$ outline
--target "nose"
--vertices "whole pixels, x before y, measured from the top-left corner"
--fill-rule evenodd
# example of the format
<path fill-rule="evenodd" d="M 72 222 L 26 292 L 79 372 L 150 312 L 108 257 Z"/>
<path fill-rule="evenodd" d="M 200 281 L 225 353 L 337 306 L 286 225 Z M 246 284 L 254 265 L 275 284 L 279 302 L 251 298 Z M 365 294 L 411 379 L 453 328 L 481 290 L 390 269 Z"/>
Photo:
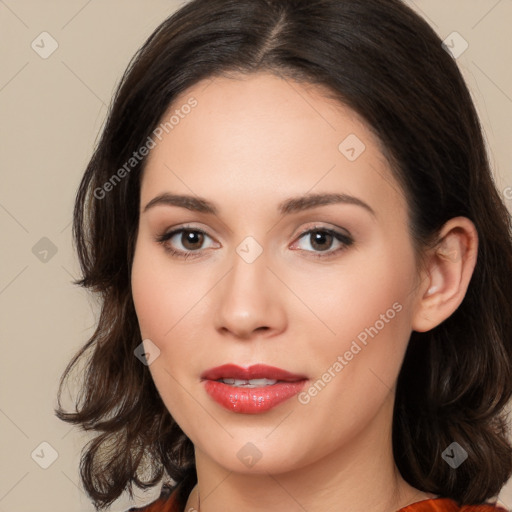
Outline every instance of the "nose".
<path fill-rule="evenodd" d="M 230 335 L 234 338 L 249 339 L 256 337 L 270 337 L 285 329 L 286 325 L 285 300 L 285 286 L 276 276 L 276 270 L 268 268 L 268 261 L 265 250 L 254 261 L 248 262 L 238 254 L 234 253 L 232 268 L 216 288 L 215 304 L 217 305 L 214 317 L 217 330 L 224 336 Z"/>

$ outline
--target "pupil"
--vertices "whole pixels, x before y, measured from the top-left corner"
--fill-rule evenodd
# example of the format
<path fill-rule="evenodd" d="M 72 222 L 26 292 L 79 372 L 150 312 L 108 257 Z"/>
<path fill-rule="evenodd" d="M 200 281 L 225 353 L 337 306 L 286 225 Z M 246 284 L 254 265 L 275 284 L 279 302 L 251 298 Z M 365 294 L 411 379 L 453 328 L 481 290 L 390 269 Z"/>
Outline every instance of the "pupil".
<path fill-rule="evenodd" d="M 323 246 L 326 242 L 326 237 L 329 242 L 332 237 L 333 236 L 328 233 L 322 232 L 315 232 L 313 235 L 313 241 L 312 246 L 320 250 L 326 250 L 330 247 L 318 247 L 318 245 Z M 332 244 L 328 243 L 327 245 L 329 246 Z"/>
<path fill-rule="evenodd" d="M 195 249 L 194 245 L 200 244 L 198 245 L 200 246 L 201 244 L 203 235 L 201 233 L 193 232 L 184 232 L 183 235 L 185 237 L 185 241 L 182 240 L 183 245 L 188 248 L 191 249 Z M 193 247 L 187 247 L 190 243 Z"/>

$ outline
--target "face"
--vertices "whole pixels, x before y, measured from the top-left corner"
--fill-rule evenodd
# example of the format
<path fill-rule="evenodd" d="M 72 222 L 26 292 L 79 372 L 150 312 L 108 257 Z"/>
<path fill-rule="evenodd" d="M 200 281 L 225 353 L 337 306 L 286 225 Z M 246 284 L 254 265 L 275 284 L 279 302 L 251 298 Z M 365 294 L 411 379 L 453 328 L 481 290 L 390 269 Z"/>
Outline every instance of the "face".
<path fill-rule="evenodd" d="M 132 275 L 133 298 L 146 350 L 159 356 L 148 366 L 164 404 L 198 450 L 229 471 L 280 472 L 303 466 L 332 453 L 341 453 L 371 430 L 389 432 L 395 383 L 411 331 L 418 271 L 409 232 L 406 201 L 372 133 L 352 110 L 326 98 L 319 88 L 263 73 L 237 78 L 217 78 L 198 83 L 178 97 L 162 121 L 175 120 L 156 133 L 141 183 L 141 211 Z M 262 457 L 251 470 L 244 460 L 245 453 Z M 281 369 L 289 374 L 262 367 L 243 372 L 256 364 Z M 238 373 L 232 369 L 211 370 L 229 364 L 239 366 Z"/>

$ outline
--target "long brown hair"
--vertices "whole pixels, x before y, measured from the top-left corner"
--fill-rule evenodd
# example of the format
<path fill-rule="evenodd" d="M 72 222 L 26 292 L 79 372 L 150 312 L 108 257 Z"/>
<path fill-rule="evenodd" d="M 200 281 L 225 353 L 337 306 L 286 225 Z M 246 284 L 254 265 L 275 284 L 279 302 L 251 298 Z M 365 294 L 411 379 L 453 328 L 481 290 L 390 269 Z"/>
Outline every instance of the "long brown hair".
<path fill-rule="evenodd" d="M 192 443 L 169 414 L 159 396 L 147 367 L 134 356 L 134 349 L 142 342 L 132 299 L 130 276 L 138 223 L 140 180 L 146 157 L 125 165 L 146 142 L 175 97 L 202 79 L 231 72 L 251 73 L 267 70 L 287 78 L 326 87 L 332 96 L 358 113 L 377 136 L 408 202 L 411 236 L 418 251 L 430 244 L 442 225 L 453 216 L 466 216 L 475 224 L 480 241 L 476 268 L 462 304 L 447 320 L 427 333 L 413 332 L 398 381 L 393 422 L 393 447 L 396 464 L 405 480 L 418 489 L 457 500 L 462 504 L 480 503 L 497 494 L 512 472 L 512 450 L 506 438 L 506 419 L 502 410 L 512 395 L 512 233 L 510 216 L 494 185 L 477 113 L 458 67 L 430 26 L 400 0 L 192 0 L 161 24 L 133 58 L 118 87 L 102 135 L 82 179 L 75 203 L 73 234 L 83 276 L 77 283 L 99 294 L 102 312 L 95 333 L 70 363 L 62 377 L 57 415 L 63 420 L 98 433 L 84 450 L 81 462 L 82 483 L 98 508 L 109 506 L 126 489 L 155 486 L 165 476 L 180 485 L 179 499 L 182 504 L 196 480 Z M 87 361 L 74 412 L 63 410 L 60 397 L 67 378 L 82 359 Z M 442 458 L 442 452 L 454 441 L 467 451 L 468 459 L 454 471 Z M 122 179 L 113 179 L 113 174 L 125 168 Z"/>

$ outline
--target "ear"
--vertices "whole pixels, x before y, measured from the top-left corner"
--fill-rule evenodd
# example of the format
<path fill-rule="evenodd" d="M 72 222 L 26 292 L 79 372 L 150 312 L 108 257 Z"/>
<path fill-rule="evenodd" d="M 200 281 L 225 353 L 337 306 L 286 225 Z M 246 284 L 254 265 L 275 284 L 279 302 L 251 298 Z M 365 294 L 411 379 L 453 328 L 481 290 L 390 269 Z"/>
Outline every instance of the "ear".
<path fill-rule="evenodd" d="M 412 329 L 419 332 L 429 331 L 447 319 L 459 306 L 464 298 L 476 264 L 478 249 L 478 235 L 474 225 L 467 217 L 457 217 L 449 220 L 442 228 L 439 233 L 438 244 L 427 253 L 426 270 L 422 271 L 421 283 L 416 294 L 416 302 L 412 319 Z"/>

